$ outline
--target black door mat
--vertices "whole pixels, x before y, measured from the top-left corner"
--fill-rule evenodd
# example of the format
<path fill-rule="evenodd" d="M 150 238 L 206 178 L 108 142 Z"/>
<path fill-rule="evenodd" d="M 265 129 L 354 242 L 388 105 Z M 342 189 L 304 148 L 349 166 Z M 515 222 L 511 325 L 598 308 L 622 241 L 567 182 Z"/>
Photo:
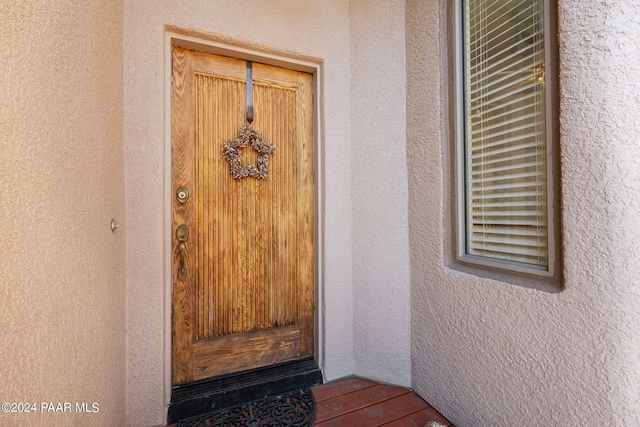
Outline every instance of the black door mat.
<path fill-rule="evenodd" d="M 203 415 L 179 421 L 177 427 L 303 427 L 310 427 L 314 425 L 316 414 L 316 407 L 313 394 L 309 388 L 305 388 L 268 397 L 225 408 Z"/>
<path fill-rule="evenodd" d="M 279 396 L 294 390 L 298 390 L 322 384 L 323 380 L 321 372 L 313 356 L 236 373 L 205 379 L 173 387 L 170 405 L 168 409 L 167 424 L 172 424 L 182 420 L 192 419 L 220 410 L 264 398 L 266 396 Z"/>

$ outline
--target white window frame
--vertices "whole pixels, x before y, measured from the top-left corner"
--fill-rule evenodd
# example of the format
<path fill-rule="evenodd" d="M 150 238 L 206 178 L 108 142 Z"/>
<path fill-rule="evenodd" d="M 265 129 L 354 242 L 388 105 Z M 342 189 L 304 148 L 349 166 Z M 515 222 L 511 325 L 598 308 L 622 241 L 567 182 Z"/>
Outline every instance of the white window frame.
<path fill-rule="evenodd" d="M 464 112 L 465 108 L 464 79 L 464 53 L 463 0 L 455 0 L 453 37 L 455 46 L 454 56 L 454 103 L 455 125 L 454 131 L 455 151 L 455 187 L 454 192 L 456 200 L 456 234 L 455 238 L 456 260 L 462 264 L 502 272 L 512 272 L 521 273 L 534 278 L 546 279 L 557 276 L 556 265 L 556 226 L 556 220 L 554 196 L 554 168 L 553 161 L 555 141 L 553 114 L 554 106 L 552 90 L 555 86 L 554 81 L 547 80 L 545 87 L 546 147 L 546 158 L 548 242 L 548 262 L 546 267 L 467 254 L 466 229 L 465 127 Z M 556 67 L 548 67 L 554 59 L 551 54 L 552 50 L 551 42 L 550 7 L 549 0 L 544 0 L 544 39 L 545 71 L 549 76 L 549 70 Z"/>

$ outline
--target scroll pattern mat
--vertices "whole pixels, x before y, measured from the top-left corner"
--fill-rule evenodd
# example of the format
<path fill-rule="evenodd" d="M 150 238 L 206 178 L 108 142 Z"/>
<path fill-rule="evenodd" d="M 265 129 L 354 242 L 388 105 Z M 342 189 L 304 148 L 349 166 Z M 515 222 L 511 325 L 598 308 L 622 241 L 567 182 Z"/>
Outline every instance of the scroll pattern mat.
<path fill-rule="evenodd" d="M 299 427 L 310 427 L 314 425 L 316 414 L 316 407 L 313 395 L 309 388 L 298 390 L 264 398 L 250 402 L 218 410 L 205 415 L 179 421 L 178 427 Z"/>

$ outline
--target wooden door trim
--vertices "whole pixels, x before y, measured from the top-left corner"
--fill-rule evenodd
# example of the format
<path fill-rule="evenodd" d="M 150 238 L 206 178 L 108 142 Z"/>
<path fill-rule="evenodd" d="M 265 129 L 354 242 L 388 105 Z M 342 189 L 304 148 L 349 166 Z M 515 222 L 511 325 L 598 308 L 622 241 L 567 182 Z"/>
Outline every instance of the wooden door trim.
<path fill-rule="evenodd" d="M 173 255 L 171 249 L 173 242 L 172 207 L 173 197 L 171 185 L 172 167 L 171 151 L 172 137 L 172 97 L 171 93 L 172 65 L 171 46 L 179 46 L 194 50 L 272 65 L 293 70 L 307 72 L 313 75 L 312 88 L 313 95 L 314 185 L 314 215 L 315 219 L 314 230 L 314 298 L 315 302 L 314 321 L 315 328 L 314 337 L 314 358 L 322 370 L 324 363 L 324 348 L 323 331 L 324 327 L 323 302 L 324 283 L 322 274 L 323 267 L 323 198 L 321 197 L 323 184 L 322 167 L 323 155 L 322 148 L 322 129 L 320 103 L 320 85 L 322 70 L 322 59 L 304 55 L 288 56 L 288 52 L 280 54 L 267 47 L 262 51 L 250 48 L 239 47 L 247 44 L 239 39 L 236 45 L 229 44 L 227 38 L 223 41 L 212 37 L 208 40 L 186 34 L 194 32 L 167 26 L 165 30 L 165 133 L 164 146 L 165 150 L 164 167 L 164 228 L 165 232 L 164 271 L 164 305 L 165 309 L 164 358 L 164 384 L 165 408 L 170 404 L 172 387 L 172 321 L 172 269 Z"/>

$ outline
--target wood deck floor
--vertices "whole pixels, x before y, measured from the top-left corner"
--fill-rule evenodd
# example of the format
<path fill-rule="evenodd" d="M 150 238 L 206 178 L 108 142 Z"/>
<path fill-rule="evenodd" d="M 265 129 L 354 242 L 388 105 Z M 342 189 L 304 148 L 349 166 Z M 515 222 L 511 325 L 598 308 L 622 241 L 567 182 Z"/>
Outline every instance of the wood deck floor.
<path fill-rule="evenodd" d="M 316 386 L 311 388 L 316 404 L 316 427 L 424 427 L 428 421 L 437 421 L 449 427 L 455 427 L 451 423 L 414 392 L 409 389 L 388 385 L 357 377 L 350 377 Z M 167 426 L 177 427 L 177 423 Z"/>
<path fill-rule="evenodd" d="M 372 381 L 355 377 L 351 377 L 311 388 L 316 401 L 317 413 L 315 427 L 373 427 L 377 426 L 398 427 L 423 427 L 427 421 L 437 421 L 447 426 L 454 426 L 414 392 L 408 389 L 382 384 Z"/>

